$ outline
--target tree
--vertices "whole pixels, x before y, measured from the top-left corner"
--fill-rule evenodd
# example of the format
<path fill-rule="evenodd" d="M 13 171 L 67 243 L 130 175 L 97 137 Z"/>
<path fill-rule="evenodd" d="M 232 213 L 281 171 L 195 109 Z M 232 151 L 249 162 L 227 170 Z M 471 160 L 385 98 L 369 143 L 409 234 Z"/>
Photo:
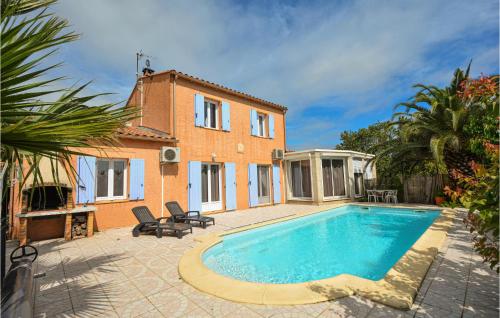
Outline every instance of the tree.
<path fill-rule="evenodd" d="M 2 0 L 1 15 L 1 111 L 1 161 L 5 168 L 2 180 L 2 200 L 6 199 L 7 190 L 13 185 L 9 183 L 17 169 L 21 188 L 27 176 L 33 175 L 35 184 L 43 185 L 43 177 L 40 173 L 38 165 L 41 158 L 48 158 L 55 168 L 57 160 L 74 175 L 75 171 L 71 166 L 71 156 L 81 154 L 81 148 L 99 148 L 103 145 L 116 145 L 115 131 L 137 115 L 136 108 L 122 108 L 113 103 L 95 106 L 88 106 L 99 95 L 82 95 L 88 84 L 70 88 L 50 88 L 63 78 L 51 76 L 50 72 L 62 64 L 50 64 L 47 59 L 56 53 L 58 47 L 78 39 L 75 33 L 67 31 L 68 22 L 46 11 L 56 0 Z M 6 211 L 2 208 L 2 244 L 4 244 L 7 224 Z M 58 170 L 53 168 L 54 180 L 58 180 Z M 46 100 L 49 95 L 59 96 L 52 101 Z M 25 164 L 29 164 L 29 169 L 18 169 Z M 2 247 L 2 262 L 5 255 Z M 2 263 L 2 279 L 4 268 Z"/>
<path fill-rule="evenodd" d="M 465 91 L 470 80 L 469 76 L 470 66 L 465 70 L 457 69 L 449 86 L 444 88 L 428 85 L 418 84 L 414 86 L 420 89 L 410 101 L 398 104 L 396 108 L 404 107 L 404 111 L 395 113 L 392 125 L 398 125 L 401 133 L 401 143 L 394 144 L 382 147 L 378 157 L 390 154 L 395 158 L 409 162 L 427 161 L 435 163 L 438 171 L 447 172 L 451 180 L 455 179 L 451 172 L 456 170 L 466 175 L 474 175 L 469 165 L 470 160 L 478 160 L 478 156 L 471 148 L 473 137 L 467 129 L 474 118 L 478 119 L 478 113 L 492 113 L 495 108 L 498 113 L 498 95 L 486 98 L 478 98 Z M 497 106 L 493 106 L 487 102 L 489 98 Z"/>
<path fill-rule="evenodd" d="M 398 129 L 389 122 L 385 121 L 373 124 L 355 131 L 343 131 L 340 136 L 341 141 L 336 147 L 336 149 L 343 150 L 349 150 L 367 153 L 377 153 L 380 149 L 381 145 L 388 145 L 398 141 Z M 390 156 L 377 159 L 377 174 L 379 183 L 399 187 L 400 183 L 399 179 L 392 169 L 392 162 Z"/>

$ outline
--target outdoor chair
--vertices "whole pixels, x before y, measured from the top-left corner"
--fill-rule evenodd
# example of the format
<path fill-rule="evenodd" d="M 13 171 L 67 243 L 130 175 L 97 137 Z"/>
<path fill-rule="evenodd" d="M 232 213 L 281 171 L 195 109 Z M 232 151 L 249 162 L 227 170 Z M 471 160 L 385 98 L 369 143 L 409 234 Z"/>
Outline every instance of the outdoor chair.
<path fill-rule="evenodd" d="M 172 201 L 165 204 L 167 208 L 175 222 L 181 222 L 189 224 L 192 222 L 196 223 L 200 225 L 206 229 L 207 223 L 211 223 L 215 226 L 215 219 L 212 217 L 204 216 L 200 215 L 200 211 L 190 211 L 184 212 L 177 201 Z"/>
<path fill-rule="evenodd" d="M 397 190 L 389 190 L 386 195 L 385 198 L 385 202 L 388 203 L 392 203 L 396 204 L 398 203 L 397 194 Z"/>
<path fill-rule="evenodd" d="M 371 202 L 372 199 L 375 203 L 377 200 L 377 196 L 376 198 L 375 190 L 366 190 L 368 198 L 368 202 Z"/>
<path fill-rule="evenodd" d="M 132 208 L 132 210 L 135 216 L 140 223 L 134 227 L 132 231 L 133 237 L 138 237 L 140 233 L 147 232 L 155 232 L 157 237 L 161 238 L 164 232 L 173 232 L 180 240 L 186 231 L 190 231 L 188 232 L 192 233 L 192 226 L 189 224 L 184 224 L 172 222 L 169 217 L 155 218 L 149 209 L 145 206 L 140 206 Z M 167 222 L 159 222 L 164 219 L 167 219 Z"/>
<path fill-rule="evenodd" d="M 385 195 L 386 191 L 382 190 L 375 190 L 375 202 L 378 202 L 380 198 L 380 202 L 384 202 L 385 200 Z"/>

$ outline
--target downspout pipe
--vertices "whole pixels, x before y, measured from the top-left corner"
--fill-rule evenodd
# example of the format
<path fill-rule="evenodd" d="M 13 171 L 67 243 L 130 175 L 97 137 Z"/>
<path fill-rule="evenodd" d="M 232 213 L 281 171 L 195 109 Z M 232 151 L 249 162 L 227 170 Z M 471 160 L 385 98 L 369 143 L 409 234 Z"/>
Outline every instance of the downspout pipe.
<path fill-rule="evenodd" d="M 172 134 L 175 139 L 176 135 L 176 82 L 177 74 L 174 74 L 173 77 L 172 97 L 172 118 L 173 116 L 172 125 Z"/>

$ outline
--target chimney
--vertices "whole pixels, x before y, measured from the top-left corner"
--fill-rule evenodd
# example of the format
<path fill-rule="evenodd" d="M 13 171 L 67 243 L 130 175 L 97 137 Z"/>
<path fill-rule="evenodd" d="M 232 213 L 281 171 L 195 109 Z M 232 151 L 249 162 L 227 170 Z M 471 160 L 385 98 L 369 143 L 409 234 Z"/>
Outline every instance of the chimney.
<path fill-rule="evenodd" d="M 148 76 L 153 74 L 155 71 L 152 69 L 148 67 L 144 67 L 142 71 L 144 76 Z"/>

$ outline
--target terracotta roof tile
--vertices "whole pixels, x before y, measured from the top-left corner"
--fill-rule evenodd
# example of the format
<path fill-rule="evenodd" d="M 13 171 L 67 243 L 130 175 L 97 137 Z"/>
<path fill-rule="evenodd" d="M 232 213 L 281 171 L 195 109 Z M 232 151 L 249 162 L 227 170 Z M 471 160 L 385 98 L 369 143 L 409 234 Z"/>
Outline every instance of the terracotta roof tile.
<path fill-rule="evenodd" d="M 130 127 L 119 128 L 117 132 L 120 137 L 125 138 L 135 138 L 155 140 L 162 141 L 177 141 L 173 137 L 166 133 L 152 128 L 142 126 L 134 127 L 130 126 Z"/>

